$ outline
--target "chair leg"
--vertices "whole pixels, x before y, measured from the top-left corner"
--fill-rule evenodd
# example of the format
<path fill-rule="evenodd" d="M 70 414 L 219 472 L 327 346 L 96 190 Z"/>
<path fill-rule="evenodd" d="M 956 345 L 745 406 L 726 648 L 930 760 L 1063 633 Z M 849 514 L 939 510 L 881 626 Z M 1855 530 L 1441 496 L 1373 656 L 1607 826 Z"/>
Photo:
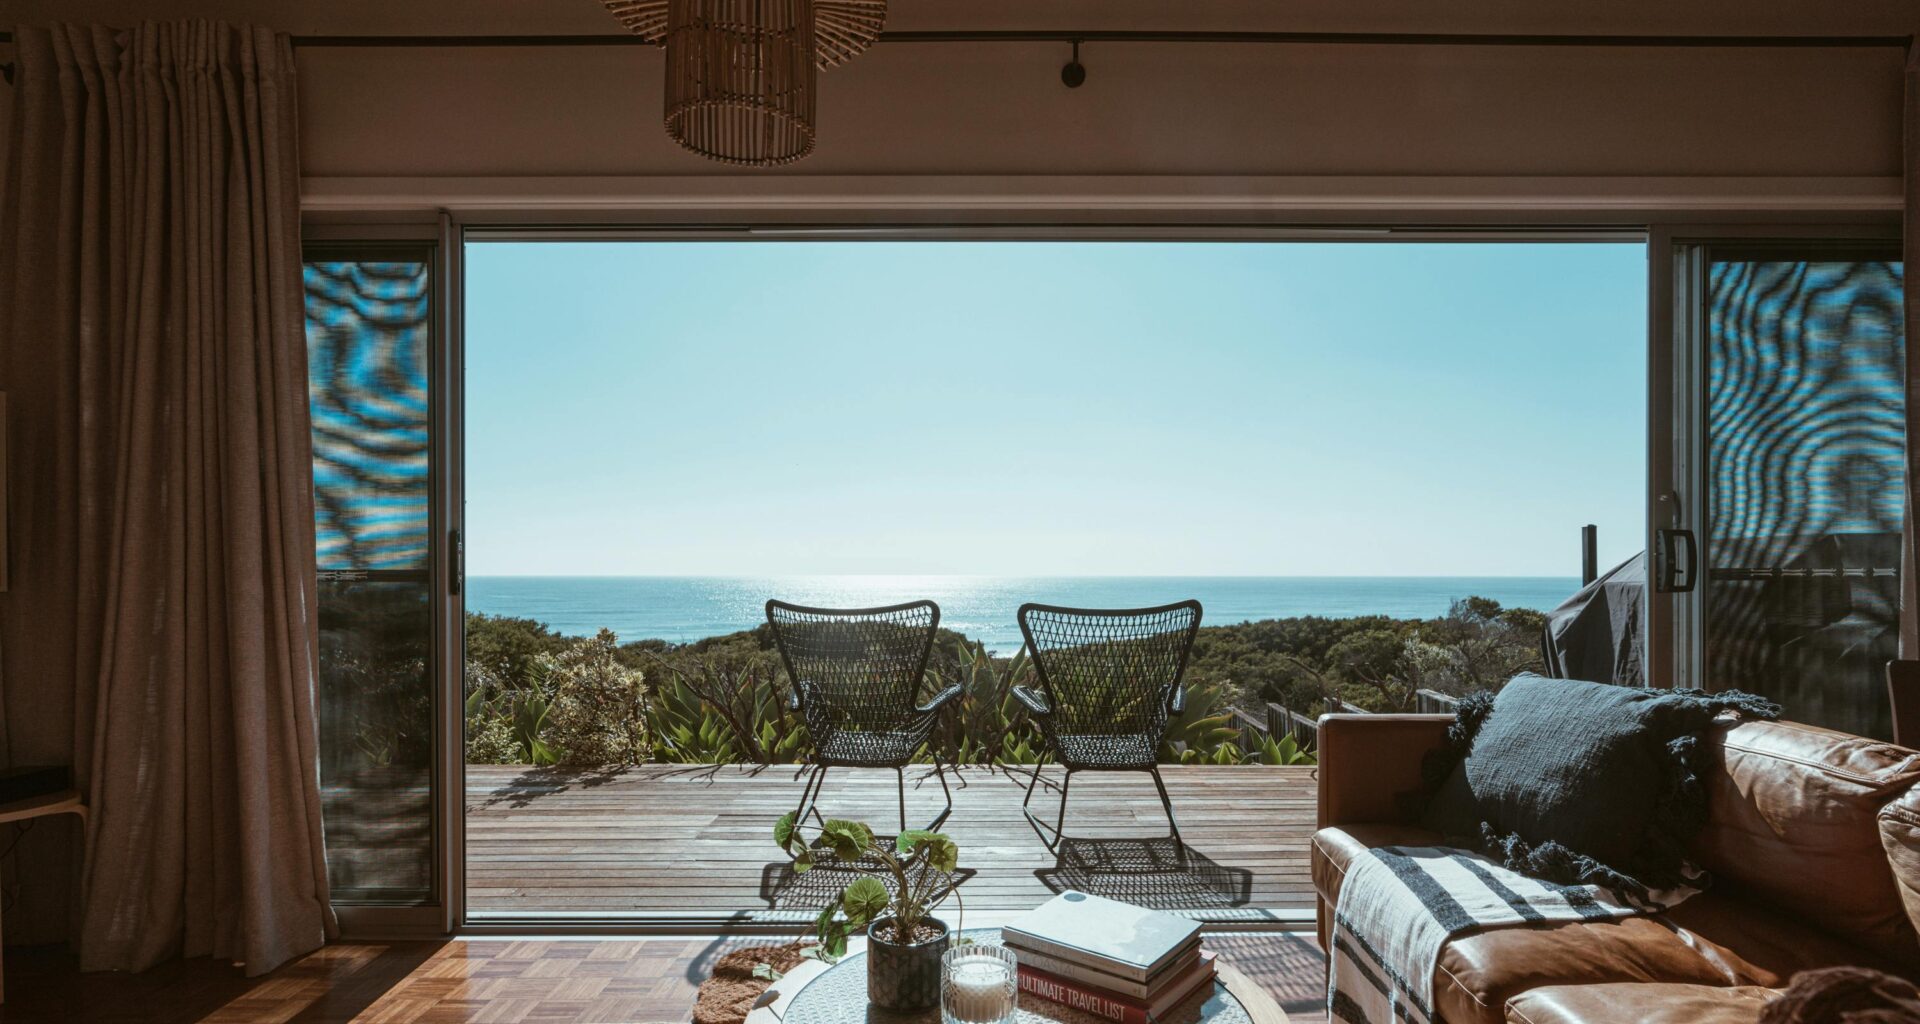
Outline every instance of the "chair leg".
<path fill-rule="evenodd" d="M 1062 783 L 1060 805 L 1055 824 L 1049 826 L 1032 813 L 1029 805 L 1040 778 L 1040 764 L 1034 764 L 1030 782 L 1022 807 L 1023 815 L 1050 852 L 1056 852 L 1063 838 L 1063 829 L 1067 795 L 1073 769 L 1067 769 Z"/>
<path fill-rule="evenodd" d="M 1064 774 L 1061 790 L 1061 799 L 1057 814 L 1054 833 L 1060 840 L 1064 840 L 1064 819 L 1071 779 L 1074 769 L 1068 768 Z"/>
<path fill-rule="evenodd" d="M 824 776 L 827 766 L 823 764 L 815 764 L 811 770 L 803 790 L 795 816 L 796 825 L 803 823 L 810 815 L 823 826 L 824 822 L 817 809 L 817 798 L 823 786 Z"/>
<path fill-rule="evenodd" d="M 1157 790 L 1161 802 L 1169 823 L 1172 838 L 1178 853 L 1184 854 L 1185 849 L 1184 842 L 1180 834 L 1169 796 L 1157 766 L 1153 765 L 1149 770 Z"/>
<path fill-rule="evenodd" d="M 1028 821 L 1050 851 L 1056 852 L 1064 839 L 1064 819 L 1071 779 L 1074 769 L 1067 769 L 1061 788 L 1060 804 L 1055 824 L 1050 826 L 1036 817 L 1028 807 L 1040 779 L 1039 766 L 1035 764 L 1022 810 Z M 1168 821 L 1177 854 L 1184 857 L 1186 849 L 1163 779 L 1156 765 L 1146 769 L 1152 778 Z"/>
<path fill-rule="evenodd" d="M 944 774 L 944 765 L 936 763 L 935 770 L 937 776 L 942 785 L 945 802 L 943 809 L 926 827 L 926 831 L 936 831 L 952 813 L 953 805 L 951 792 Z"/>
<path fill-rule="evenodd" d="M 945 802 L 942 811 L 930 822 L 923 827 L 922 831 L 937 831 L 941 824 L 950 816 L 953 807 L 951 792 L 944 775 L 944 766 L 936 762 L 935 773 L 942 785 Z M 907 831 L 904 789 L 904 766 L 896 768 L 899 787 L 899 816 L 901 831 Z"/>
<path fill-rule="evenodd" d="M 828 767 L 824 764 L 815 764 L 810 771 L 795 816 L 796 823 L 804 822 L 810 815 L 818 825 L 824 827 L 825 821 L 818 808 L 818 799 L 824 788 L 824 776 Z M 944 803 L 942 811 L 923 828 L 927 831 L 935 831 L 952 813 L 953 801 L 950 787 L 944 775 L 944 766 L 936 764 L 936 774 L 942 784 Z M 904 766 L 896 767 L 899 817 L 901 831 L 907 830 L 904 779 Z"/>

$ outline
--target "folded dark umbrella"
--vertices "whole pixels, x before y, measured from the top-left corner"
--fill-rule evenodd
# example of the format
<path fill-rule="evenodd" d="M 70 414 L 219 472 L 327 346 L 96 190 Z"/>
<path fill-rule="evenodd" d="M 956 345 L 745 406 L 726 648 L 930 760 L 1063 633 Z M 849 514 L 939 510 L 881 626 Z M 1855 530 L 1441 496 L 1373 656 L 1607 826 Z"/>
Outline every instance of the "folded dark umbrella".
<path fill-rule="evenodd" d="M 1637 554 L 1606 572 L 1548 613 L 1542 644 L 1543 659 L 1550 677 L 1592 681 L 1629 686 L 1644 685 L 1641 651 L 1642 616 L 1646 579 L 1644 554 Z"/>

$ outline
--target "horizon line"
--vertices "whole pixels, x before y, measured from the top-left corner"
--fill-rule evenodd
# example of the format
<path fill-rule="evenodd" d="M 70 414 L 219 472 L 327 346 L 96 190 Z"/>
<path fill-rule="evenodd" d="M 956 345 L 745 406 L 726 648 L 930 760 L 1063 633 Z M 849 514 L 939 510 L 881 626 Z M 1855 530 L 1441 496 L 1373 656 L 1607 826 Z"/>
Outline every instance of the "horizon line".
<path fill-rule="evenodd" d="M 469 571 L 465 578 L 528 579 L 728 579 L 745 580 L 799 577 L 866 578 L 1029 579 L 1454 579 L 1577 579 L 1581 574 L 1499 573 L 1305 574 L 1301 573 L 1029 573 L 849 572 L 831 573 L 798 571 L 769 573 L 588 573 L 548 572 L 514 573 Z"/>

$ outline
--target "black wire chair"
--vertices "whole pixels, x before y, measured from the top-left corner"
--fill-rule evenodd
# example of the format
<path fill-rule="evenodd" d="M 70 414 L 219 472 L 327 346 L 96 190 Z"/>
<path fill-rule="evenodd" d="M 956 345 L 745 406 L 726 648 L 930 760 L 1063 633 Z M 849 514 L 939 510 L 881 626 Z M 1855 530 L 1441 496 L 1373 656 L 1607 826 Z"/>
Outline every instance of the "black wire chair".
<path fill-rule="evenodd" d="M 1177 849 L 1184 851 L 1173 809 L 1158 768 L 1157 755 L 1172 716 L 1183 709 L 1182 679 L 1203 612 L 1198 600 L 1157 607 L 1119 610 L 1067 608 L 1026 603 L 1017 616 L 1043 692 L 1017 685 L 1011 690 L 1038 724 L 1054 756 L 1066 771 L 1056 823 L 1049 827 L 1028 809 L 1041 775 L 1036 764 L 1022 811 L 1049 850 L 1056 851 L 1064 837 L 1064 818 L 1071 777 L 1075 771 L 1146 771 L 1152 776 Z"/>
<path fill-rule="evenodd" d="M 948 686 L 925 704 L 916 704 L 939 620 L 938 605 L 926 600 L 885 607 L 858 609 L 809 608 L 770 599 L 766 605 L 767 619 L 793 685 L 791 706 L 802 714 L 815 747 L 814 761 L 796 813 L 796 823 L 811 815 L 824 825 L 816 805 L 826 770 L 833 767 L 893 768 L 898 776 L 900 829 L 906 832 L 904 770 L 930 734 L 944 708 L 963 690 L 959 685 Z M 934 767 L 946 797 L 945 809 L 925 828 L 936 830 L 952 811 L 952 797 L 938 759 Z"/>

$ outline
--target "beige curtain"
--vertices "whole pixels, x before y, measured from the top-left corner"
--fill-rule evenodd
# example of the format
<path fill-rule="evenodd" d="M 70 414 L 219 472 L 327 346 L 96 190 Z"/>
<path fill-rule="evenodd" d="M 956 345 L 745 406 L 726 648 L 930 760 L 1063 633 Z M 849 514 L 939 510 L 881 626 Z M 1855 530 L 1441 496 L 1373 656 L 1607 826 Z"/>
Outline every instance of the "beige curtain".
<path fill-rule="evenodd" d="M 119 32 L 95 27 L 20 28 L 6 191 L 0 199 L 0 384 L 11 401 L 12 591 L 0 597 L 5 666 L 0 701 L 12 763 L 71 762 L 95 816 L 83 856 L 60 829 L 25 836 L 19 889 L 43 932 L 63 923 L 78 940 L 83 969 L 140 969 L 176 955 L 231 958 L 256 975 L 321 944 L 333 929 L 324 867 L 316 747 L 316 585 L 299 239 L 294 74 L 288 41 L 263 30 L 185 21 Z M 78 863 L 70 886 L 57 884 L 61 859 Z"/>

